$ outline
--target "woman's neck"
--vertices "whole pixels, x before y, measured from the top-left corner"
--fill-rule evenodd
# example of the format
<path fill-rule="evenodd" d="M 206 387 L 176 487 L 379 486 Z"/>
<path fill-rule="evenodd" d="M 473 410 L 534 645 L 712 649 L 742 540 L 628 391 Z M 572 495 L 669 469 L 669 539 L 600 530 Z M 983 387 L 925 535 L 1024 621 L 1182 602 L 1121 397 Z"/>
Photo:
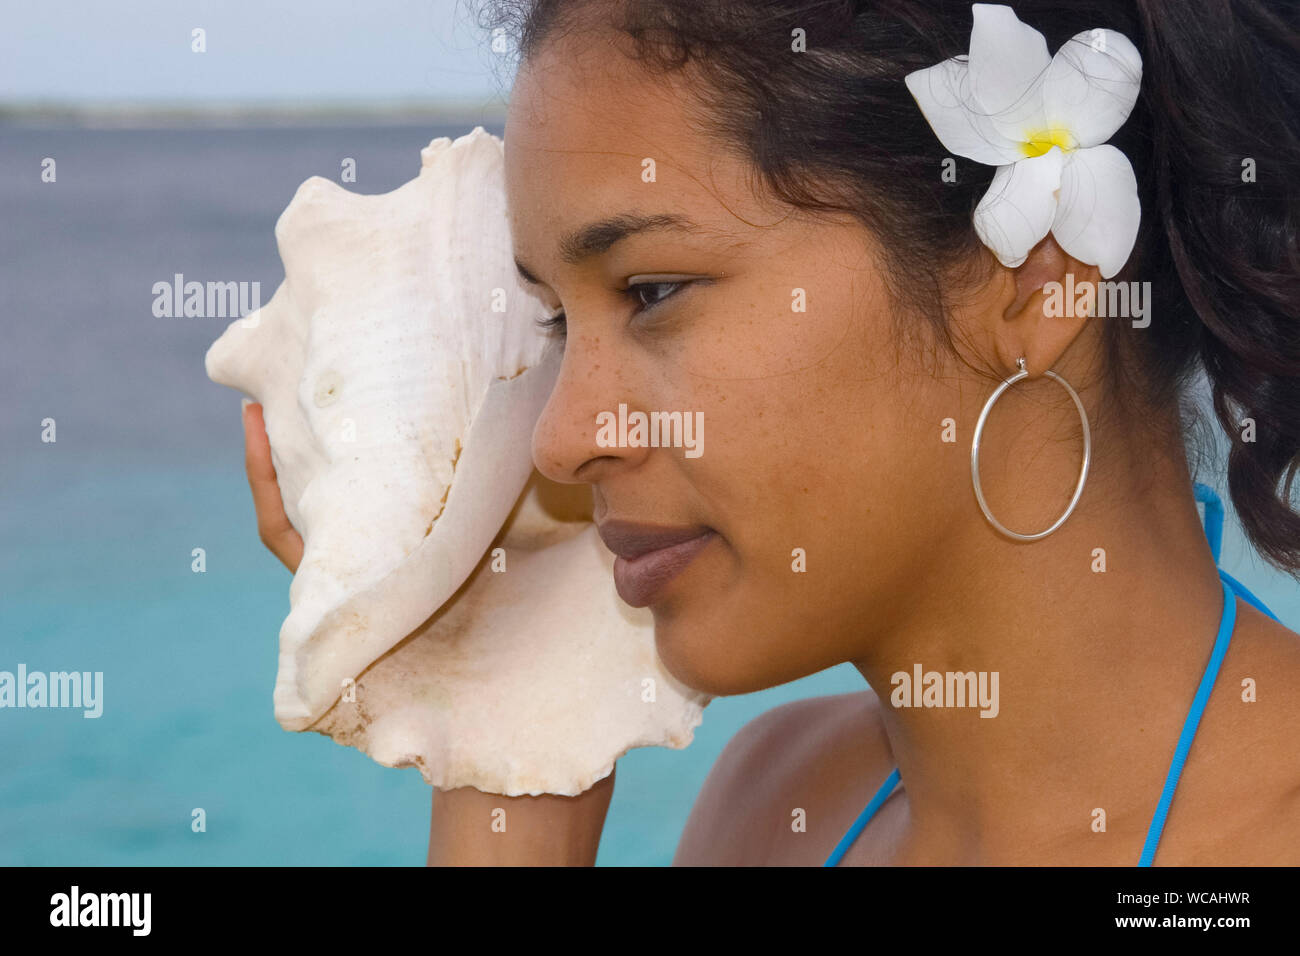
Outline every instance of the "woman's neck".
<path fill-rule="evenodd" d="M 980 525 L 944 541 L 881 636 L 855 664 L 881 699 L 884 724 L 908 795 L 914 855 L 951 857 L 956 846 L 962 861 L 996 862 L 1088 835 L 1095 807 L 1105 809 L 1110 833 L 1143 833 L 1155 808 L 1174 746 L 1213 646 L 1223 605 L 1222 591 L 1181 460 L 1146 461 L 1131 480 L 1098 482 L 1081 507 L 1057 533 L 1033 543 L 1015 543 Z M 973 685 L 976 697 L 960 707 L 962 693 Z"/>

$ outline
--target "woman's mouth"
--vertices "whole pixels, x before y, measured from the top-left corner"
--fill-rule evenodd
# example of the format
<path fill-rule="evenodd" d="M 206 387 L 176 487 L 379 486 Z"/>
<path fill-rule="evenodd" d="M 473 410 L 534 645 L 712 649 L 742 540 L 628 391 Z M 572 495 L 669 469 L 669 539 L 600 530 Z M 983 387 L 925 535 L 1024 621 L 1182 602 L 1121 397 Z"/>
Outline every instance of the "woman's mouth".
<path fill-rule="evenodd" d="M 644 607 L 652 604 L 668 583 L 681 573 L 716 534 L 712 528 L 701 526 L 679 528 L 619 521 L 607 521 L 599 524 L 597 530 L 603 542 L 617 557 L 612 571 L 618 595 L 631 607 Z"/>

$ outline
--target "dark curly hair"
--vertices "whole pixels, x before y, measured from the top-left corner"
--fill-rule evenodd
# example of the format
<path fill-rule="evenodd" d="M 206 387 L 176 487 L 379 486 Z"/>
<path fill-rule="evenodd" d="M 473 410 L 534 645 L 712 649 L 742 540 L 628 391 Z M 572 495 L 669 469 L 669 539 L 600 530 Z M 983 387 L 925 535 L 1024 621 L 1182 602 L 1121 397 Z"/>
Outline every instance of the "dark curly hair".
<path fill-rule="evenodd" d="M 1133 113 L 1110 142 L 1128 155 L 1137 177 L 1143 217 L 1134 253 L 1115 280 L 1146 279 L 1157 307 L 1147 329 L 1108 321 L 1104 338 L 1109 397 L 1141 425 L 1191 431 L 1198 423 L 1189 389 L 1203 368 L 1212 389 L 1214 414 L 1230 439 L 1227 488 L 1250 542 L 1276 567 L 1300 575 L 1300 518 L 1291 502 L 1300 456 L 1300 252 L 1297 245 L 1300 183 L 1300 6 L 1245 0 L 1024 0 L 1013 4 L 1019 18 L 1044 34 L 1052 51 L 1078 33 L 1105 26 L 1131 38 L 1143 57 L 1143 86 Z M 893 298 L 930 320 L 922 324 L 952 350 L 946 316 L 953 296 L 989 262 L 972 226 L 972 214 L 992 178 L 993 168 L 957 157 L 956 183 L 943 182 L 937 172 L 947 155 L 903 83 L 905 75 L 967 51 L 972 19 L 969 0 L 495 0 L 476 12 L 480 28 L 504 30 L 525 60 L 550 38 L 587 27 L 611 28 L 628 38 L 634 55 L 651 71 L 696 70 L 709 91 L 690 106 L 702 129 L 752 165 L 774 195 L 801 209 L 852 214 L 881 239 Z M 808 51 L 790 56 L 793 30 L 803 29 Z M 1255 420 L 1254 441 L 1242 439 L 1245 418 Z M 1246 159 L 1255 171 L 1255 181 L 1242 181 Z"/>

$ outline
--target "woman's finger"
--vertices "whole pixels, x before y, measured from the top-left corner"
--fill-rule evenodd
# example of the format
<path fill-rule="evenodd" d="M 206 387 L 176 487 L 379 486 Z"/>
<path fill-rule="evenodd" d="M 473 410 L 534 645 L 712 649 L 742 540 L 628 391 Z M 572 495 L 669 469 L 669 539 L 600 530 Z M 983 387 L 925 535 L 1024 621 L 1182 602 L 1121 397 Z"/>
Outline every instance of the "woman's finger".
<path fill-rule="evenodd" d="M 291 524 L 284 510 L 264 423 L 262 405 L 250 402 L 242 409 L 245 434 L 245 464 L 257 518 L 259 535 L 263 543 L 291 572 L 295 573 L 303 554 L 303 545 L 301 537 Z"/>

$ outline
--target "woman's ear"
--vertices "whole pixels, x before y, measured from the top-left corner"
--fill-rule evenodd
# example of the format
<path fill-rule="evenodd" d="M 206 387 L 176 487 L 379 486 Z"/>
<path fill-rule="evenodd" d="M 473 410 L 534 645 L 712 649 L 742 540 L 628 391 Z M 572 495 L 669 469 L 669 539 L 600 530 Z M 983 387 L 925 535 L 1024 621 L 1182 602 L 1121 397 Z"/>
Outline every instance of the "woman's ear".
<path fill-rule="evenodd" d="M 1019 267 L 1013 268 L 998 265 L 983 294 L 976 297 L 965 317 L 966 321 L 975 324 L 996 365 L 1005 372 L 1015 372 L 1017 360 L 1024 357 L 1031 379 L 1054 366 L 1094 313 L 1100 272 L 1097 266 L 1083 264 L 1067 255 L 1049 233 L 1031 252 Z"/>

